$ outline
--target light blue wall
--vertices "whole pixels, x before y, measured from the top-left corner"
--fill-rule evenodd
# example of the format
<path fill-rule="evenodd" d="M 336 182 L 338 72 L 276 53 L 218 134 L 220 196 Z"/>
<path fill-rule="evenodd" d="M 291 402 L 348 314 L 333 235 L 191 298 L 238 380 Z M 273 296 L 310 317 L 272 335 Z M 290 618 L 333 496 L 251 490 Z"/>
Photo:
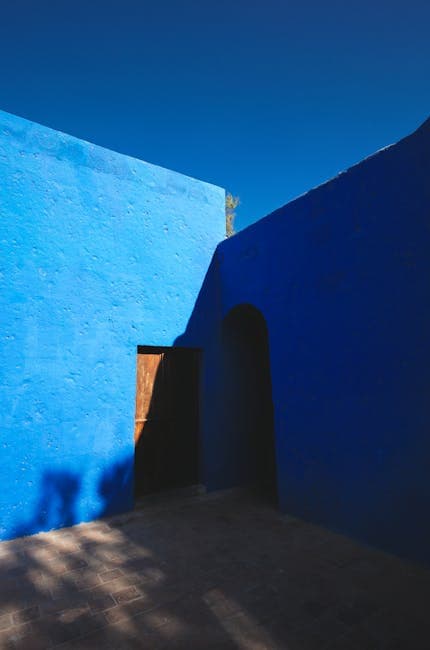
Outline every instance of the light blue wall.
<path fill-rule="evenodd" d="M 134 417 L 136 345 L 171 345 L 186 327 L 215 247 L 225 234 L 224 191 L 212 185 L 101 148 L 0 111 L 0 442 L 0 540 L 90 519 L 104 513 L 127 509 L 132 506 L 133 421 Z M 197 329 L 187 343 L 197 345 L 200 333 Z"/>
<path fill-rule="evenodd" d="M 261 310 L 269 330 L 280 505 L 283 510 L 347 533 L 365 541 L 418 560 L 430 561 L 430 469 L 430 120 L 413 135 L 367 159 L 322 186 L 301 197 L 220 245 L 212 265 L 212 279 L 206 279 L 206 289 L 215 283 L 219 288 L 197 304 L 189 329 L 206 313 L 217 320 L 208 345 L 212 365 L 207 366 L 206 384 L 212 388 L 205 407 L 210 415 L 206 425 L 205 450 L 206 481 L 211 489 L 234 483 L 235 470 L 230 451 L 232 443 L 220 425 L 223 406 L 227 403 L 219 363 L 222 354 L 219 335 L 222 318 L 235 306 L 246 302 Z"/>

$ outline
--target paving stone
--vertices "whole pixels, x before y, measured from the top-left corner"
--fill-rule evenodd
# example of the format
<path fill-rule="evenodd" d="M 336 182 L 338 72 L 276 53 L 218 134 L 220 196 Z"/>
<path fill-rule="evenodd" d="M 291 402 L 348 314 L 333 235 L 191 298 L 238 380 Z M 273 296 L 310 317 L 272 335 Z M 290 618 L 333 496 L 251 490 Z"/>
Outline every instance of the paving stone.
<path fill-rule="evenodd" d="M 140 597 L 142 595 L 135 586 L 131 586 L 124 589 L 114 593 L 112 593 L 112 596 L 116 602 L 116 603 L 120 604 L 128 602 Z"/>
<path fill-rule="evenodd" d="M 34 629 L 31 623 L 27 622 L 19 625 L 15 625 L 8 631 L 9 633 L 7 638 L 12 642 L 16 642 L 21 640 L 30 636 L 34 633 Z"/>
<path fill-rule="evenodd" d="M 157 630 L 165 625 L 172 619 L 173 615 L 169 609 L 165 607 L 157 607 L 138 615 L 135 617 L 137 625 L 141 625 L 146 631 L 153 632 Z"/>
<path fill-rule="evenodd" d="M 100 612 L 93 614 L 90 612 L 86 612 L 84 613 L 74 621 L 77 625 L 82 636 L 87 636 L 87 635 L 106 627 L 107 623 L 106 614 L 113 610 L 108 610 L 105 612 Z"/>
<path fill-rule="evenodd" d="M 101 583 L 105 583 L 120 577 L 123 576 L 123 572 L 118 568 L 114 568 L 116 569 L 110 569 L 98 574 L 98 578 Z"/>
<path fill-rule="evenodd" d="M 0 630 L 3 630 L 8 628 L 11 627 L 12 623 L 12 617 L 8 614 L 2 614 L 4 615 L 0 615 Z"/>
<path fill-rule="evenodd" d="M 60 598 L 47 598 L 40 602 L 40 608 L 43 616 L 55 614 L 59 612 L 84 605 L 86 605 L 85 597 L 81 594 L 73 594 L 69 593 Z"/>
<path fill-rule="evenodd" d="M 14 624 L 18 625 L 24 623 L 31 621 L 40 617 L 40 610 L 38 606 L 30 607 L 19 611 L 13 614 L 12 619 Z"/>
<path fill-rule="evenodd" d="M 106 610 L 116 606 L 115 600 L 109 594 L 99 595 L 93 596 L 88 599 L 89 606 L 92 613 L 94 613 Z"/>
<path fill-rule="evenodd" d="M 71 639 L 75 639 L 80 637 L 81 633 L 80 626 L 76 622 L 64 624 L 58 621 L 53 621 L 48 625 L 49 634 L 54 646 L 61 644 Z"/>
<path fill-rule="evenodd" d="M 52 647 L 52 643 L 50 637 L 44 636 L 39 634 L 36 636 L 28 636 L 14 642 L 11 642 L 9 647 L 14 650 L 46 650 Z"/>
<path fill-rule="evenodd" d="M 243 492 L 227 493 L 165 502 L 161 497 L 127 515 L 0 544 L 0 649 L 78 648 L 82 650 L 99 647 L 108 650 L 128 648 L 170 649 L 273 650 L 428 650 L 430 634 L 428 607 L 430 600 L 430 571 L 368 547 L 321 528 L 284 515 Z"/>
<path fill-rule="evenodd" d="M 68 624 L 73 623 L 79 620 L 88 615 L 89 611 L 88 605 L 84 605 L 80 607 L 71 607 L 62 611 L 57 614 L 56 620 L 63 624 Z"/>
<path fill-rule="evenodd" d="M 72 584 L 76 587 L 77 590 L 91 589 L 91 588 L 99 586 L 101 584 L 101 580 L 98 574 L 91 571 L 87 569 L 80 569 L 68 574 L 68 578 Z"/>
<path fill-rule="evenodd" d="M 139 614 L 151 608 L 151 606 L 143 597 L 130 602 L 110 609 L 103 613 L 108 624 L 113 624 L 125 619 L 130 619 Z"/>

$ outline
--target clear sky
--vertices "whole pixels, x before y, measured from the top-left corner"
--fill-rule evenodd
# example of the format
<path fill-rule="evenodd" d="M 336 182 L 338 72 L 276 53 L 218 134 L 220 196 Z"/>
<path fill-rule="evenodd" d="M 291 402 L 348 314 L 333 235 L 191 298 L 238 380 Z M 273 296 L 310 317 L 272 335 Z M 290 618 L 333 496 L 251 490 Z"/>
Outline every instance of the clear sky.
<path fill-rule="evenodd" d="M 221 185 L 242 198 L 236 226 L 240 229 L 378 149 L 397 140 L 417 128 L 430 114 L 430 0 L 131 0 L 0 0 L 0 108 L 109 148 Z"/>

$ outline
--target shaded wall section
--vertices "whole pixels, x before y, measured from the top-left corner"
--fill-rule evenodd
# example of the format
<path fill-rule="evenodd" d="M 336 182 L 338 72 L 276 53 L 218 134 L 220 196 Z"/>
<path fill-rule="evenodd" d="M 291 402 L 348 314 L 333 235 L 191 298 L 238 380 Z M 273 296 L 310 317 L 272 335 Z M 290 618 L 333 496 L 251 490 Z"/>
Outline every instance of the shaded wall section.
<path fill-rule="evenodd" d="M 273 421 L 273 409 L 268 338 L 268 332 L 265 321 L 260 312 L 250 305 L 244 304 L 233 308 L 223 320 L 221 329 L 223 354 L 223 400 L 221 429 L 229 440 L 229 460 L 232 473 L 231 482 L 251 486 L 259 495 L 275 501 L 277 490 Z"/>
<path fill-rule="evenodd" d="M 137 344 L 171 346 L 187 325 L 215 247 L 225 233 L 224 190 L 205 183 L 101 148 L 0 111 L 0 337 L 0 393 L 1 443 L 0 540 L 90 519 L 104 513 L 127 509 L 132 506 L 133 430 Z M 198 338 L 202 322 L 191 337 Z"/>
<path fill-rule="evenodd" d="M 430 525 L 427 512 L 430 495 L 429 457 L 430 453 L 430 181 L 430 122 L 397 144 L 381 151 L 219 245 L 212 267 L 219 288 L 201 306 L 218 304 L 218 327 L 210 345 L 220 345 L 219 333 L 223 317 L 238 304 L 249 303 L 261 311 L 268 325 L 277 453 L 279 498 L 282 509 L 415 559 L 430 561 Z M 206 424 L 206 474 L 209 487 L 224 487 L 230 475 L 229 443 L 216 418 L 222 404 L 222 379 L 213 350 L 214 370 L 209 367 L 206 382 L 213 390 L 208 407 L 212 420 Z M 202 318 L 197 309 L 190 326 Z"/>

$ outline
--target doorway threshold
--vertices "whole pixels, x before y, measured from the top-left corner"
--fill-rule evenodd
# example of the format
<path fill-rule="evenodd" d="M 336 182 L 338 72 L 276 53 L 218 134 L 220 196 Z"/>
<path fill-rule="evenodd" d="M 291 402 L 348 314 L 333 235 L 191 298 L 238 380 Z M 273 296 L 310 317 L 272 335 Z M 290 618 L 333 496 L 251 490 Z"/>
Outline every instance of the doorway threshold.
<path fill-rule="evenodd" d="M 180 503 L 190 498 L 201 497 L 207 495 L 207 489 L 202 483 L 189 486 L 159 491 L 138 497 L 135 501 L 134 510 L 138 510 L 160 506 L 170 507 L 176 502 Z"/>

